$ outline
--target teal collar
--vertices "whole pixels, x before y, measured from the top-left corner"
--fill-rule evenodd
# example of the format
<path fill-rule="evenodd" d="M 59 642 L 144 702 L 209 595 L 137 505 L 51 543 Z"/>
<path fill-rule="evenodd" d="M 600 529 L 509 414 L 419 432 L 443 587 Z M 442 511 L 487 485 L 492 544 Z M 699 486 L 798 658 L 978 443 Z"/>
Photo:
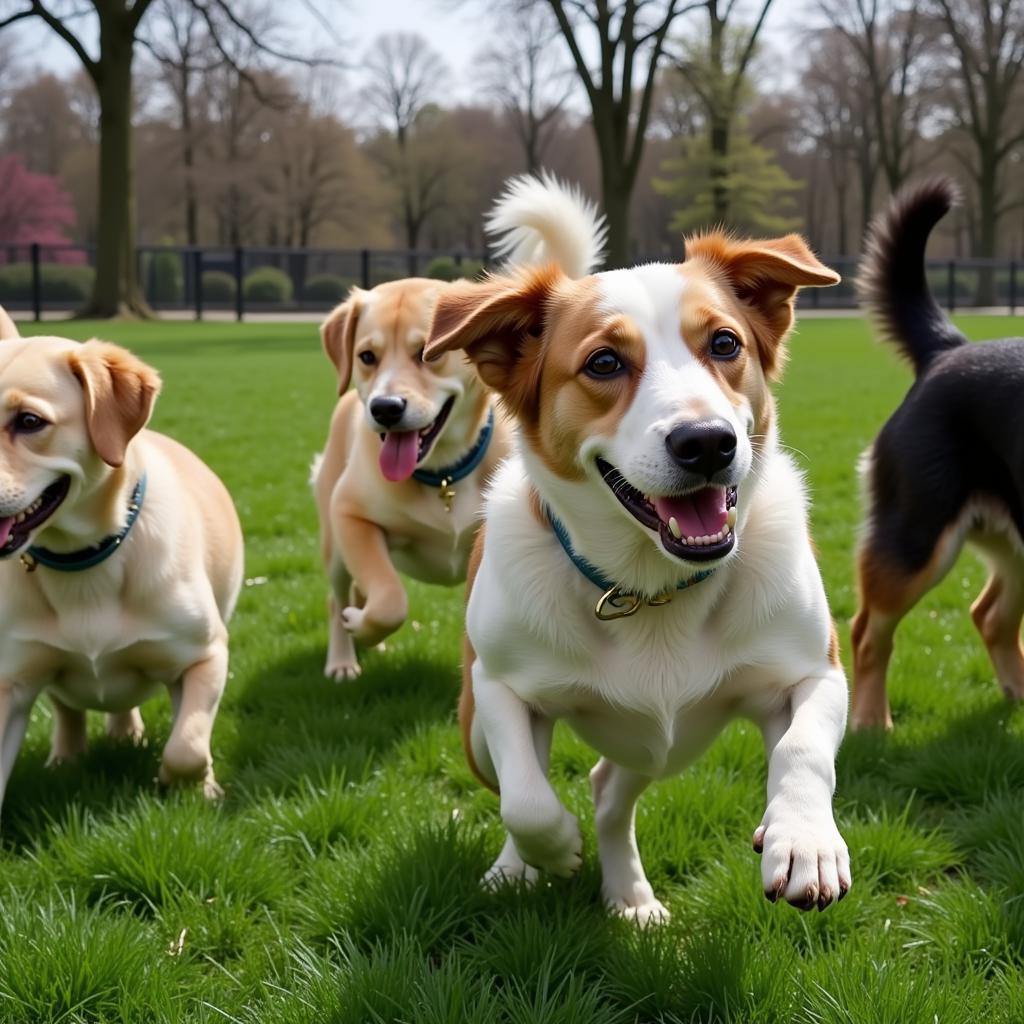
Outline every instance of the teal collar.
<path fill-rule="evenodd" d="M 603 621 L 627 617 L 636 613 L 643 605 L 660 606 L 669 603 L 672 598 L 671 590 L 652 598 L 647 598 L 626 590 L 606 578 L 600 570 L 574 550 L 564 525 L 549 508 L 547 515 L 553 531 L 565 553 L 576 568 L 587 580 L 604 592 L 595 608 L 595 616 Z M 715 569 L 706 569 L 678 582 L 674 590 L 684 590 L 699 583 L 713 575 Z"/>
<path fill-rule="evenodd" d="M 109 536 L 94 546 L 76 551 L 65 553 L 54 552 L 42 547 L 30 546 L 21 557 L 22 563 L 29 572 L 34 571 L 39 565 L 62 572 L 80 572 L 94 567 L 102 563 L 114 554 L 125 540 L 135 524 L 143 506 L 146 491 L 147 477 L 144 473 L 133 490 L 128 507 L 128 516 L 122 529 L 116 534 Z"/>
<path fill-rule="evenodd" d="M 431 487 L 438 487 L 441 499 L 446 504 L 446 511 L 450 512 L 455 493 L 453 485 L 466 477 L 478 467 L 485 457 L 493 435 L 495 418 L 493 405 L 489 411 L 487 420 L 470 451 L 455 463 L 439 470 L 419 469 L 412 473 L 413 480 Z"/>

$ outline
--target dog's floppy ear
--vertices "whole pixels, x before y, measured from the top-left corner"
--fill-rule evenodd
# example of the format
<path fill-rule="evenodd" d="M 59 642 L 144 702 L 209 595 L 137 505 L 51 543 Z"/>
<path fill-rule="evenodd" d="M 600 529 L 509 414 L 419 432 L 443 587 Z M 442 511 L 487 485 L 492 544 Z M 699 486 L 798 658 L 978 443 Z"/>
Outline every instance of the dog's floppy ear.
<path fill-rule="evenodd" d="M 527 415 L 536 396 L 548 301 L 555 287 L 565 276 L 557 266 L 524 270 L 511 276 L 492 276 L 481 282 L 458 281 L 446 287 L 438 298 L 425 350 L 425 358 L 431 361 L 452 350 L 464 350 L 486 385 L 497 391 L 512 412 Z"/>
<path fill-rule="evenodd" d="M 104 462 L 113 467 L 122 465 L 129 442 L 148 422 L 161 385 L 158 373 L 123 347 L 91 339 L 76 349 L 68 357 L 70 369 L 83 388 L 87 427 L 93 446 Z"/>
<path fill-rule="evenodd" d="M 347 299 L 333 310 L 321 326 L 320 331 L 324 351 L 338 370 L 338 394 L 342 394 L 348 389 L 351 377 L 354 344 L 357 325 L 363 305 L 363 289 L 353 288 Z"/>
<path fill-rule="evenodd" d="M 795 295 L 799 288 L 807 286 L 830 286 L 839 283 L 840 276 L 819 261 L 802 238 L 797 233 L 770 240 L 737 240 L 719 231 L 686 239 L 686 260 L 700 260 L 723 275 L 734 292 L 752 311 L 761 323 L 754 326 L 762 346 L 762 361 L 769 374 L 777 363 L 778 348 L 793 324 Z"/>

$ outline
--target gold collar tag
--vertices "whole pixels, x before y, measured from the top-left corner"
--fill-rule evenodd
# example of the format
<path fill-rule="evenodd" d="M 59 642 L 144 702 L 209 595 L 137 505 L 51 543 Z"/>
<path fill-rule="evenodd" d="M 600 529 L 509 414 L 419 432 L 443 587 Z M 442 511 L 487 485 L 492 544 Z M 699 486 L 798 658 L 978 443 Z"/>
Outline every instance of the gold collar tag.
<path fill-rule="evenodd" d="M 671 602 L 673 594 L 671 590 L 652 598 L 645 599 L 636 594 L 624 590 L 617 585 L 607 590 L 600 598 L 595 608 L 595 617 L 601 621 L 608 621 L 629 617 L 635 614 L 644 606 L 659 607 Z"/>
<path fill-rule="evenodd" d="M 444 503 L 446 512 L 450 514 L 456 493 L 452 481 L 450 477 L 444 477 L 439 484 L 439 498 Z"/>

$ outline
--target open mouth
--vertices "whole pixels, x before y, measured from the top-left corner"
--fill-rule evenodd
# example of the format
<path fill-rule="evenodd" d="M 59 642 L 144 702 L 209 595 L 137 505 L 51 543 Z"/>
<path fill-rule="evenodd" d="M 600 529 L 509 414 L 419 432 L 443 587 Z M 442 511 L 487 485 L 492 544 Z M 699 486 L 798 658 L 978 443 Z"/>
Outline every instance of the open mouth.
<path fill-rule="evenodd" d="M 31 533 L 49 519 L 56 511 L 65 499 L 70 489 L 70 477 L 64 476 L 44 490 L 40 496 L 23 511 L 12 517 L 0 518 L 0 558 L 7 557 L 20 549 L 27 541 Z"/>
<path fill-rule="evenodd" d="M 417 465 L 428 457 L 450 414 L 455 401 L 455 396 L 451 396 L 444 404 L 435 420 L 426 427 L 418 431 L 392 431 L 381 433 L 382 445 L 379 460 L 381 470 L 387 481 L 398 482 L 408 479 L 415 470 Z"/>
<path fill-rule="evenodd" d="M 682 495 L 667 497 L 649 497 L 633 486 L 609 463 L 599 457 L 596 461 L 598 471 L 617 499 L 636 520 L 649 529 L 656 530 L 666 551 L 682 559 L 701 562 L 721 558 L 733 549 L 735 542 L 737 487 L 708 486 Z"/>

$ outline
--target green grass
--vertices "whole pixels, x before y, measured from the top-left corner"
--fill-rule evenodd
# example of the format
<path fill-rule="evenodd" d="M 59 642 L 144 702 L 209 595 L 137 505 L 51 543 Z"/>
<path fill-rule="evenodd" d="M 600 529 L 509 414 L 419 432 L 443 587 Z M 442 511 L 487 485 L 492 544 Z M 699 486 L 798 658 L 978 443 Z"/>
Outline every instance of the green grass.
<path fill-rule="evenodd" d="M 194 448 L 222 475 L 236 498 L 247 536 L 248 579 L 232 629 L 232 676 L 213 737 L 218 776 L 228 794 L 218 807 L 191 793 L 160 794 L 153 780 L 169 724 L 166 699 L 144 707 L 150 743 L 139 750 L 105 742 L 94 720 L 91 751 L 77 764 L 45 769 L 50 713 L 41 700 L 9 787 L 0 842 L 0 1021 L 335 1022 L 610 1024 L 630 1021 L 945 1024 L 1024 1020 L 1024 712 L 1005 705 L 966 610 L 984 580 L 981 566 L 968 554 L 902 627 L 889 683 L 897 728 L 891 736 L 851 736 L 839 756 L 837 816 L 851 847 L 855 884 L 847 901 L 819 916 L 765 902 L 749 837 L 762 812 L 765 768 L 757 730 L 736 722 L 688 774 L 652 788 L 639 807 L 638 836 L 653 883 L 674 914 L 667 928 L 639 932 L 600 910 L 586 774 L 594 755 L 564 729 L 557 733 L 552 775 L 567 804 L 585 818 L 586 860 L 580 878 L 527 890 L 485 893 L 475 885 L 501 841 L 496 801 L 474 783 L 463 761 L 454 720 L 462 594 L 413 584 L 411 620 L 382 653 L 369 652 L 358 684 L 338 687 L 323 680 L 325 591 L 315 549 L 315 510 L 305 481 L 334 399 L 334 378 L 311 325 L 62 324 L 77 338 L 96 333 L 129 346 L 160 369 L 166 383 L 154 424 Z M 907 388 L 908 374 L 856 321 L 806 320 L 795 338 L 780 405 L 784 436 L 807 469 L 814 495 L 813 529 L 844 646 L 855 602 L 850 549 L 859 515 L 854 462 Z M 1024 331 L 1022 321 L 962 319 L 976 338 Z"/>

